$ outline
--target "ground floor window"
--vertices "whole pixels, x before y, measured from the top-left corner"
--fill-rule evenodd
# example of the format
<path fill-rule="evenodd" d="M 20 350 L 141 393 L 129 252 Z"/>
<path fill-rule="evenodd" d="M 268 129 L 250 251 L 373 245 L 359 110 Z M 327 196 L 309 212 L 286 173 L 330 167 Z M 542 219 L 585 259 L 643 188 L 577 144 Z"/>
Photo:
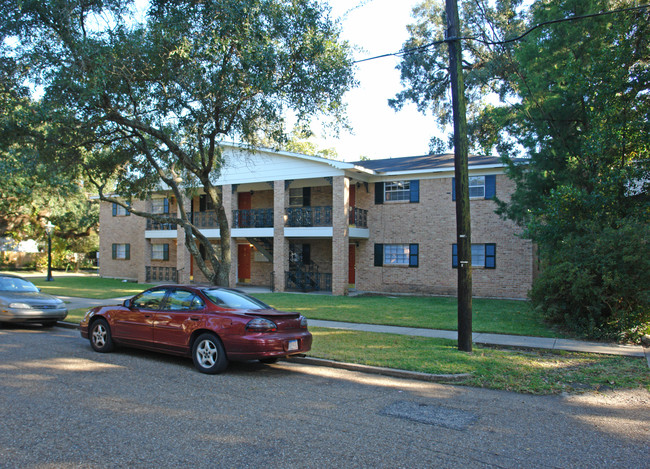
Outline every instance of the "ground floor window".
<path fill-rule="evenodd" d="M 121 260 L 130 260 L 130 244 L 112 244 L 112 259 Z"/>
<path fill-rule="evenodd" d="M 151 257 L 152 260 L 160 260 L 165 261 L 169 260 L 169 244 L 154 244 L 150 247 L 152 248 Z"/>
<path fill-rule="evenodd" d="M 472 244 L 471 249 L 472 263 L 472 267 L 482 267 L 488 269 L 496 269 L 496 244 L 492 243 L 488 243 L 486 244 Z M 457 268 L 458 266 L 458 257 L 457 244 L 452 244 L 452 267 Z"/>
<path fill-rule="evenodd" d="M 412 267 L 418 267 L 419 263 L 419 244 L 375 244 L 375 266 L 387 266 L 391 265 L 396 266 L 402 265 Z"/>

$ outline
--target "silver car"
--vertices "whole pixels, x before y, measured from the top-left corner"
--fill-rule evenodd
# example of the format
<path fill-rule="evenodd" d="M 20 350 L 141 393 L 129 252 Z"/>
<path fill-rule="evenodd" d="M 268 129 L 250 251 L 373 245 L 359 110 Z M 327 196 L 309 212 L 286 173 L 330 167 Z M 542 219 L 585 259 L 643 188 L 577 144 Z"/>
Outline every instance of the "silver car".
<path fill-rule="evenodd" d="M 68 311 L 63 301 L 53 296 L 43 293 L 32 283 L 20 277 L 6 274 L 0 274 L 0 322 L 21 322 L 40 323 L 47 327 L 53 326 L 59 320 L 63 319 L 68 315 Z"/>

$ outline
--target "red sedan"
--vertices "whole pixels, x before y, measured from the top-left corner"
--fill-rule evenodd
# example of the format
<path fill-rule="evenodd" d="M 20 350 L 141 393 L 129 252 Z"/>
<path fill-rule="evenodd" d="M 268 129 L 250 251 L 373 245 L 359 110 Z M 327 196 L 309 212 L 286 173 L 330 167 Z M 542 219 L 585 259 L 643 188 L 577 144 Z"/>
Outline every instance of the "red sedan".
<path fill-rule="evenodd" d="M 89 339 L 93 349 L 98 352 L 110 352 L 118 344 L 184 356 L 191 356 L 196 367 L 201 372 L 213 374 L 223 371 L 227 366 L 229 360 L 259 360 L 266 363 L 276 362 L 278 358 L 307 352 L 311 349 L 312 335 L 308 332 L 306 318 L 295 312 L 278 311 L 255 298 L 235 290 L 217 287 L 166 285 L 149 289 L 124 302 L 121 306 L 95 307 L 88 311 L 80 324 L 81 336 Z"/>

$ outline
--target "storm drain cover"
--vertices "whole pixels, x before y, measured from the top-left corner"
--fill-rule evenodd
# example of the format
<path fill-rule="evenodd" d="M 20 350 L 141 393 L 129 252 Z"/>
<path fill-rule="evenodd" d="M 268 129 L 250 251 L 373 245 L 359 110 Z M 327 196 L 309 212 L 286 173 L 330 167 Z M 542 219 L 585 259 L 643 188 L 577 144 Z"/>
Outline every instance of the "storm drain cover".
<path fill-rule="evenodd" d="M 445 427 L 456 430 L 464 430 L 478 418 L 474 414 L 454 409 L 408 401 L 397 401 L 385 408 L 380 414 L 411 420 L 421 423 Z"/>

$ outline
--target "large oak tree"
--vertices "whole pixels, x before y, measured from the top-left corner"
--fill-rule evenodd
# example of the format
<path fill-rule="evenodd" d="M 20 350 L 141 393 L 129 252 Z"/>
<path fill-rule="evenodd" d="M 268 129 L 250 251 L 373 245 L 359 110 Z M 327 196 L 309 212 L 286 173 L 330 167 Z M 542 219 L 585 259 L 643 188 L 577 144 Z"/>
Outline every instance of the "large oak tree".
<path fill-rule="evenodd" d="M 224 163 L 222 140 L 236 140 L 252 148 L 261 137 L 281 141 L 285 134 L 284 120 L 289 110 L 301 123 L 316 115 L 327 115 L 340 122 L 343 118 L 342 95 L 354 85 L 350 47 L 339 39 L 339 29 L 329 16 L 328 9 L 311 0 L 183 0 L 171 2 L 152 0 L 142 21 L 134 16 L 131 2 L 116 0 L 11 0 L 0 8 L 7 19 L 5 33 L 19 40 L 11 52 L 32 70 L 30 81 L 42 90 L 41 116 L 47 123 L 39 151 L 61 164 L 78 163 L 96 185 L 101 199 L 123 205 L 131 213 L 182 226 L 186 234 L 186 245 L 202 272 L 215 284 L 227 285 L 230 267 L 230 231 L 219 188 L 214 185 Z M 193 222 L 182 203 L 175 217 L 134 210 L 128 203 L 131 198 L 145 199 L 155 190 L 167 186 L 179 202 L 200 190 L 210 199 L 221 234 L 221 250 L 216 250 Z M 205 246 L 205 257 L 199 253 L 199 244 Z"/>

